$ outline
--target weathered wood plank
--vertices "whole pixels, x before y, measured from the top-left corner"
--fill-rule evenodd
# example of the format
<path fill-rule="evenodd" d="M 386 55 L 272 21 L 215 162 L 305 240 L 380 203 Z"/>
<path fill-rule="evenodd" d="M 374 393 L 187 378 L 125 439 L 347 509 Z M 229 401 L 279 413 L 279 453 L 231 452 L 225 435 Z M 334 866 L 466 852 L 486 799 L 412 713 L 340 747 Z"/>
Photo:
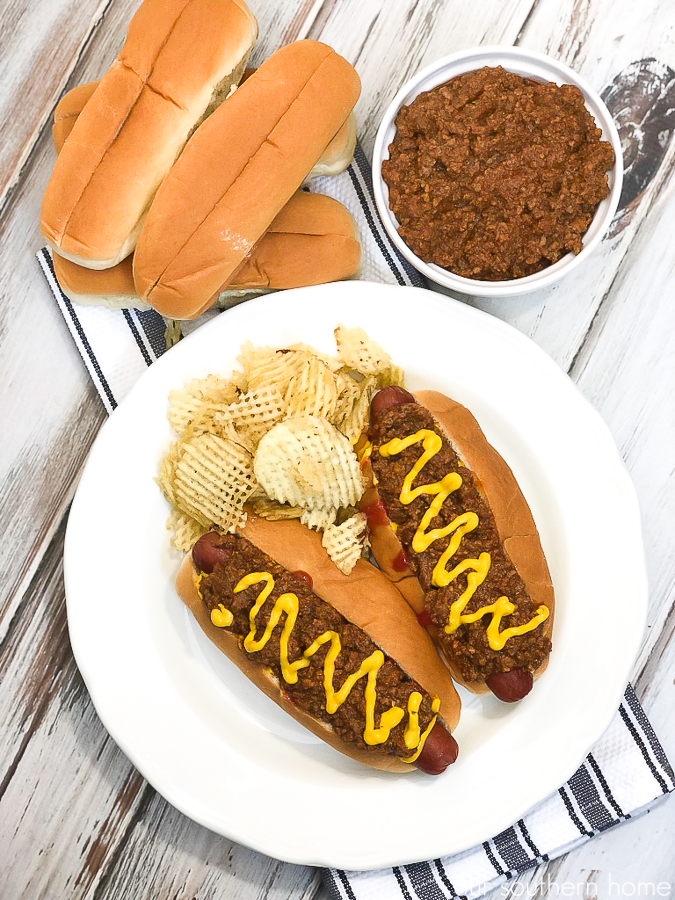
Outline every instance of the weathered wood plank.
<path fill-rule="evenodd" d="M 64 528 L 58 530 L 39 571 L 25 595 L 20 619 L 16 617 L 2 647 L 2 670 L 13 691 L 3 691 L 0 700 L 1 719 L 6 724 L 0 737 L 2 785 L 0 797 L 0 843 L 3 847 L 2 897 L 81 897 L 97 882 L 103 855 L 124 839 L 128 825 L 144 802 L 148 787 L 102 728 L 73 659 L 67 635 L 61 561 Z"/>
<path fill-rule="evenodd" d="M 366 3 L 355 0 L 324 5 L 307 36 L 324 40 L 350 61 L 360 74 L 364 88 L 357 110 L 359 138 L 367 154 L 371 153 L 374 139 L 382 114 L 402 84 L 423 67 L 436 59 L 461 49 L 487 43 L 513 44 L 531 9 L 533 0 L 488 0 L 482 3 L 470 4 L 460 0 L 428 0 L 424 2 L 394 3 Z"/>
<path fill-rule="evenodd" d="M 307 867 L 285 864 L 239 846 L 193 823 L 155 794 L 143 815 L 136 823 L 123 850 L 106 869 L 105 878 L 93 898 L 104 897 L 108 900 L 126 900 L 130 897 L 146 897 L 158 900 L 208 900 L 215 897 L 226 897 L 230 900 L 251 900 L 255 897 L 267 900 L 285 900 L 289 898 L 308 900 L 316 895 L 319 888 L 318 873 Z"/>
<path fill-rule="evenodd" d="M 1 109 L 15 108 L 23 91 L 23 117 L 0 155 L 0 186 L 13 183 L 32 142 L 34 147 L 0 219 L 4 254 L 0 270 L 0 363 L 3 445 L 0 454 L 0 559 L 6 587 L 0 599 L 4 641 L 0 650 L 3 673 L 1 758 L 0 834 L 3 850 L 1 896 L 97 898 L 134 897 L 326 897 L 310 870 L 282 865 L 217 837 L 181 816 L 148 787 L 104 732 L 74 666 L 64 627 L 59 527 L 89 445 L 105 415 L 31 255 L 41 244 L 35 221 L 53 157 L 45 127 L 53 104 L 65 87 L 100 75 L 117 51 L 136 0 L 74 6 L 66 0 L 39 7 L 13 0 L 0 12 L 0 34 L 10 34 L 16 48 L 0 63 Z M 490 310 L 530 334 L 579 380 L 581 388 L 608 420 L 635 479 L 643 507 L 653 598 L 649 632 L 637 668 L 637 686 L 661 738 L 675 747 L 672 706 L 675 558 L 667 540 L 673 519 L 672 416 L 667 419 L 675 382 L 667 337 L 674 332 L 667 289 L 672 280 L 672 142 L 669 156 L 661 156 L 642 195 L 636 194 L 614 233 L 584 270 L 549 295 L 533 295 Z M 297 36 L 324 39 L 357 63 L 364 87 L 358 110 L 361 137 L 369 150 L 381 112 L 402 82 L 424 64 L 461 46 L 517 41 L 567 60 L 600 89 L 637 60 L 653 57 L 673 63 L 667 4 L 632 5 L 626 0 L 531 0 L 469 4 L 461 0 L 415 0 L 394 4 L 381 0 L 250 0 L 262 28 L 255 61 Z M 533 892 L 539 877 L 550 876 L 553 887 L 590 881 L 604 891 L 608 879 L 669 878 L 674 805 L 670 802 L 643 820 L 601 837 L 521 881 Z M 643 102 L 634 93 L 637 124 L 645 124 Z M 657 71 L 648 67 L 632 77 L 643 83 Z M 52 25 L 65 40 L 46 43 Z M 670 98 L 662 81 L 663 117 Z M 658 152 L 653 140 L 639 159 Z M 96 27 L 98 9 L 106 13 L 101 27 Z M 33 78 L 30 98 L 23 73 Z M 67 36 L 67 23 L 80 22 Z"/>
<path fill-rule="evenodd" d="M 0 119 L 5 125 L 5 137 L 0 148 L 0 208 L 11 189 L 15 186 L 22 167 L 25 163 L 70 70 L 84 50 L 91 35 L 103 18 L 112 0 L 86 0 L 75 5 L 66 0 L 56 0 L 40 6 L 40 15 L 26 15 L 28 8 L 24 0 L 12 0 L 3 5 L 0 14 L 0 29 L 3 51 L 0 61 L 0 84 L 4 85 L 0 98 Z"/>

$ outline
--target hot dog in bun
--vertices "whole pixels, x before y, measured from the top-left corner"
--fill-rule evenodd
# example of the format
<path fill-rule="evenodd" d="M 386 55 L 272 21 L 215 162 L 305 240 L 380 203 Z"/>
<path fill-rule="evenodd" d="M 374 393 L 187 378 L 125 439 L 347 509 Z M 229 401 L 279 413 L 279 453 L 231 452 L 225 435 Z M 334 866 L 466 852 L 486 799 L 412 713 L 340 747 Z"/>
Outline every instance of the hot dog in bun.
<path fill-rule="evenodd" d="M 546 668 L 550 651 L 554 608 L 553 587 L 533 517 L 508 465 L 487 441 L 473 415 L 463 406 L 439 393 L 427 391 L 414 395 L 394 386 L 380 391 L 371 402 L 370 443 L 361 447 L 365 470 L 370 472 L 374 482 L 361 503 L 368 517 L 372 551 L 379 565 L 396 584 L 440 645 L 455 680 L 477 693 L 492 692 L 507 703 L 522 699 L 532 687 L 533 680 Z"/>
<path fill-rule="evenodd" d="M 459 717 L 459 700 L 451 679 L 426 632 L 389 580 L 363 559 L 349 577 L 341 574 L 323 551 L 319 535 L 296 522 L 272 522 L 250 516 L 244 529 L 234 534 L 209 533 L 201 537 L 183 563 L 177 579 L 177 591 L 208 637 L 259 687 L 293 717 L 340 752 L 367 765 L 396 772 L 418 770 L 437 775 L 457 758 L 457 745 L 451 734 Z"/>

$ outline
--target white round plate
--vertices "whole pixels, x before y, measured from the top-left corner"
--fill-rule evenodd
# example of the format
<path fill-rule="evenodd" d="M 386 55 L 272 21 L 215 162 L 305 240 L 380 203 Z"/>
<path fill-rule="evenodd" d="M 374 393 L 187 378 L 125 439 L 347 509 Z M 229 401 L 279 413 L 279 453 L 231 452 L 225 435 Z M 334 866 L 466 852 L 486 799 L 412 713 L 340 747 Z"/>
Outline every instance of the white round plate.
<path fill-rule="evenodd" d="M 648 600 L 636 495 L 607 428 L 563 372 L 532 342 L 501 321 L 451 299 L 417 289 L 352 281 L 251 299 L 200 328 L 152 365 L 104 426 L 93 447 L 72 507 L 65 545 L 65 577 L 69 626 L 75 657 L 105 727 L 141 773 L 173 805 L 204 826 L 261 852 L 294 863 L 365 869 L 435 857 L 467 849 L 506 828 L 570 777 L 609 723 L 618 706 L 642 637 Z M 339 324 L 362 327 L 406 369 L 408 387 L 440 389 L 469 407 L 513 470 L 531 506 L 550 566 L 557 598 L 551 665 L 526 700 L 512 706 L 463 692 L 464 709 L 457 731 L 461 757 L 443 776 L 391 775 L 362 767 L 315 739 L 262 694 L 204 637 L 172 589 L 180 558 L 170 548 L 165 525 L 169 510 L 154 480 L 172 434 L 165 418 L 168 392 L 190 379 L 214 372 L 230 374 L 243 341 L 281 346 L 300 341 L 332 353 L 334 328 Z"/>

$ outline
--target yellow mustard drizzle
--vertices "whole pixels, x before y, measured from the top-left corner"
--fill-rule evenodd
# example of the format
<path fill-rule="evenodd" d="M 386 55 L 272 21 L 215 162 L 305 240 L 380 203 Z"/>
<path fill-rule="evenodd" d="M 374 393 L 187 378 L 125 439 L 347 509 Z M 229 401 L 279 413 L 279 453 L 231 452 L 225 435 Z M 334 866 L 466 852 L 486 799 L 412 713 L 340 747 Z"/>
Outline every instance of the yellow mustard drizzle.
<path fill-rule="evenodd" d="M 227 610 L 221 602 L 216 608 L 211 611 L 211 623 L 218 627 L 226 627 L 232 624 L 233 620 L 233 615 L 231 611 Z"/>
<path fill-rule="evenodd" d="M 363 442 L 361 447 L 356 451 L 357 455 L 357 459 L 360 464 L 364 459 L 365 459 L 371 456 L 372 450 L 372 443 L 367 439 L 363 441 Z"/>
<path fill-rule="evenodd" d="M 415 738 L 417 738 L 417 747 L 410 757 L 402 758 L 402 762 L 411 763 L 416 761 L 419 756 L 430 733 L 437 721 L 437 715 L 434 715 L 424 732 L 420 736 L 419 729 L 419 724 L 416 716 L 414 727 L 409 733 L 407 728 L 403 738 L 407 745 L 411 750 L 415 745 Z M 440 707 L 440 700 L 436 697 L 432 703 L 432 711 L 436 714 Z M 415 692 L 409 697 L 408 708 L 410 714 L 410 707 L 412 698 L 419 695 Z"/>
<path fill-rule="evenodd" d="M 212 624 L 218 627 L 226 627 L 232 624 L 233 620 L 233 614 L 221 603 L 211 611 L 210 617 Z M 201 589 L 201 583 L 206 574 L 202 572 L 197 572 L 194 576 L 194 583 L 199 597 L 203 600 Z"/>
<path fill-rule="evenodd" d="M 548 618 L 549 611 L 546 606 L 539 606 L 536 614 L 529 622 L 499 631 L 502 618 L 513 613 L 516 607 L 505 597 L 501 597 L 492 604 L 479 608 L 475 613 L 463 614 L 464 610 L 478 588 L 488 575 L 491 563 L 490 553 L 485 552 L 480 554 L 478 559 L 465 559 L 451 570 L 447 571 L 447 564 L 457 552 L 464 536 L 478 526 L 480 518 L 473 512 L 463 513 L 444 527 L 428 530 L 433 519 L 439 514 L 444 503 L 450 494 L 461 486 L 463 478 L 457 473 L 448 473 L 440 481 L 412 488 L 413 483 L 424 467 L 442 448 L 442 438 L 432 430 L 422 429 L 404 439 L 394 438 L 380 447 L 380 455 L 386 457 L 398 454 L 418 443 L 422 443 L 423 453 L 405 477 L 399 497 L 401 504 L 408 505 L 421 495 L 434 497 L 413 536 L 412 549 L 418 553 L 424 552 L 435 541 L 451 535 L 451 540 L 434 567 L 432 574 L 432 584 L 437 587 L 447 586 L 463 573 L 467 572 L 467 588 L 451 606 L 448 622 L 444 627 L 445 633 L 452 634 L 463 624 L 475 622 L 487 614 L 493 614 L 485 632 L 491 649 L 501 651 L 509 639 L 532 631 Z"/>
<path fill-rule="evenodd" d="M 297 683 L 299 671 L 309 666 L 311 657 L 325 644 L 330 643 L 324 661 L 324 687 L 326 699 L 326 712 L 332 716 L 345 701 L 359 680 L 365 677 L 364 697 L 365 701 L 365 726 L 362 739 L 370 746 L 382 744 L 388 740 L 392 729 L 402 721 L 407 712 L 395 705 L 381 714 L 379 726 L 375 722 L 377 676 L 385 660 L 383 652 L 377 649 L 362 662 L 358 669 L 349 675 L 337 690 L 334 685 L 335 663 L 341 651 L 341 641 L 338 632 L 328 630 L 315 639 L 298 660 L 291 662 L 288 657 L 289 641 L 295 625 L 299 609 L 299 598 L 292 592 L 283 593 L 276 599 L 262 636 L 256 640 L 256 617 L 274 589 L 275 581 L 269 572 L 254 572 L 243 577 L 234 588 L 235 594 L 257 584 L 265 584 L 249 613 L 250 629 L 243 642 L 244 647 L 249 653 L 264 649 L 283 614 L 285 619 L 280 638 L 280 666 L 283 679 L 289 684 Z M 408 721 L 404 734 L 405 746 L 414 751 L 413 755 L 402 761 L 412 763 L 417 759 L 436 720 L 441 701 L 437 697 L 432 700 L 433 719 L 421 735 L 418 715 L 423 696 L 415 691 L 410 694 L 407 704 Z M 220 603 L 211 613 L 211 621 L 218 627 L 226 627 L 232 624 L 233 614 Z"/>

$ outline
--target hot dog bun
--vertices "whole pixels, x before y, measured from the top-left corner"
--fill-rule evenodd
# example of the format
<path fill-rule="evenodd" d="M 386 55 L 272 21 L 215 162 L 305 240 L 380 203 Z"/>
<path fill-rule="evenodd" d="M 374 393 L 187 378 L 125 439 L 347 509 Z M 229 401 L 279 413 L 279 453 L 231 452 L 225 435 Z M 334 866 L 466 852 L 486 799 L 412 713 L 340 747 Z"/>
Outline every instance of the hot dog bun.
<path fill-rule="evenodd" d="M 55 277 L 64 295 L 74 302 L 85 305 L 102 305 L 112 309 L 124 309 L 137 308 L 143 310 L 150 309 L 149 305 L 141 302 L 136 295 L 132 269 L 132 255 L 116 265 L 105 270 L 92 270 L 79 265 L 54 253 L 52 259 Z"/>
<path fill-rule="evenodd" d="M 346 619 L 359 628 L 429 694 L 440 699 L 439 724 L 445 732 L 453 731 L 459 716 L 459 699 L 447 671 L 441 662 L 428 635 L 418 624 L 413 613 L 388 579 L 363 559 L 349 577 L 341 574 L 323 551 L 319 535 L 296 522 L 273 522 L 250 515 L 241 535 L 290 572 L 301 570 L 311 576 L 314 594 L 327 602 Z M 254 654 L 248 655 L 240 649 L 240 640 L 225 627 L 216 627 L 211 620 L 210 613 L 195 586 L 195 567 L 190 553 L 185 559 L 177 577 L 176 586 L 179 596 L 191 611 L 207 636 L 262 690 L 300 723 L 340 752 L 371 767 L 396 772 L 409 772 L 414 768 L 380 747 L 365 750 L 343 740 L 333 729 L 290 702 L 287 693 L 268 667 L 259 663 Z"/>
<path fill-rule="evenodd" d="M 109 268 L 124 259 L 134 248 L 145 215 L 155 193 L 183 147 L 192 129 L 240 78 L 258 31 L 256 22 L 243 0 L 145 0 L 132 20 L 121 52 L 85 105 L 55 165 L 43 201 L 40 229 L 56 253 L 89 268 Z"/>
<path fill-rule="evenodd" d="M 294 194 L 348 116 L 359 95 L 360 83 L 355 70 L 328 46 L 309 39 L 286 46 L 274 54 L 199 127 L 157 193 L 141 233 L 134 258 L 134 275 L 138 296 L 166 316 L 182 319 L 195 317 L 214 303 L 223 285 L 230 282 L 250 251 L 288 200 Z"/>
<path fill-rule="evenodd" d="M 544 641 L 550 641 L 554 616 L 554 592 L 548 567 L 531 511 L 509 466 L 486 439 L 476 419 L 464 406 L 438 392 L 423 391 L 415 394 L 414 399 L 430 413 L 459 461 L 458 473 L 464 473 L 464 481 L 471 479 L 479 495 L 489 508 L 496 530 L 499 547 L 473 547 L 472 555 L 481 551 L 503 552 L 522 582 L 529 602 L 538 609 L 545 607 L 549 616 L 536 627 Z M 427 623 L 444 652 L 447 663 L 456 681 L 476 693 L 487 693 L 490 689 L 504 700 L 521 699 L 507 695 L 525 690 L 523 677 L 509 688 L 506 684 L 510 670 L 489 673 L 490 688 L 484 677 L 466 678 L 443 633 L 444 621 L 439 621 L 437 603 L 439 586 L 431 581 L 431 565 L 406 542 L 405 548 L 399 540 L 402 526 L 392 529 L 386 505 L 397 505 L 390 492 L 384 505 L 378 489 L 372 485 L 364 501 L 368 515 L 372 552 L 379 565 L 391 576 L 423 621 L 436 619 Z M 529 683 L 543 672 L 549 662 L 547 652 L 543 659 L 528 671 Z M 373 443 L 374 468 L 381 473 L 383 463 L 377 455 L 380 445 L 378 436 Z M 448 571 L 468 554 L 461 554 L 461 543 L 446 565 Z M 451 538 L 440 538 L 433 564 Z M 426 484 L 423 467 L 414 481 L 415 486 Z M 386 418 L 386 410 L 390 407 L 385 399 L 380 413 Z M 404 397 L 400 404 L 393 398 L 392 406 L 404 405 L 408 402 Z M 426 533 L 439 525 L 431 519 Z M 428 507 L 432 494 L 428 494 L 423 507 Z M 518 641 L 520 636 L 515 635 L 509 640 Z M 494 675 L 500 675 L 496 682 L 492 680 Z M 504 627 L 510 626 L 507 616 Z M 455 516 L 463 510 L 458 506 Z M 486 588 L 491 583 L 486 576 Z"/>
<path fill-rule="evenodd" d="M 232 282 L 221 289 L 217 303 L 225 302 L 242 294 L 299 287 L 350 278 L 358 273 L 360 265 L 360 246 L 356 237 L 354 222 L 348 210 L 337 201 L 327 196 L 299 191 L 288 202 L 274 220 L 266 233 L 253 249 L 233 278 Z M 101 270 L 88 269 L 54 254 L 53 261 L 55 275 L 64 294 L 74 302 L 107 306 L 114 309 L 131 308 L 150 308 L 137 297 L 133 276 L 131 256 L 112 268 Z"/>
<path fill-rule="evenodd" d="M 53 115 L 52 134 L 52 139 L 57 152 L 60 152 L 67 138 L 71 132 L 82 110 L 101 81 L 92 81 L 75 87 L 64 94 L 55 107 Z"/>
<path fill-rule="evenodd" d="M 352 160 L 356 144 L 356 121 L 353 111 L 332 139 L 307 177 L 308 181 L 317 176 L 335 175 L 344 171 Z M 74 87 L 64 95 L 55 108 L 53 116 L 52 139 L 58 153 L 73 128 L 77 118 L 99 83 L 95 81 Z M 245 70 L 241 84 L 257 70 L 250 67 Z"/>
<path fill-rule="evenodd" d="M 277 215 L 267 231 L 226 285 L 222 287 L 218 299 L 219 303 L 229 292 L 238 291 L 285 289 L 329 282 L 353 277 L 359 273 L 361 254 L 354 221 L 350 213 L 341 203 L 325 195 L 299 191 L 286 204 Z"/>

